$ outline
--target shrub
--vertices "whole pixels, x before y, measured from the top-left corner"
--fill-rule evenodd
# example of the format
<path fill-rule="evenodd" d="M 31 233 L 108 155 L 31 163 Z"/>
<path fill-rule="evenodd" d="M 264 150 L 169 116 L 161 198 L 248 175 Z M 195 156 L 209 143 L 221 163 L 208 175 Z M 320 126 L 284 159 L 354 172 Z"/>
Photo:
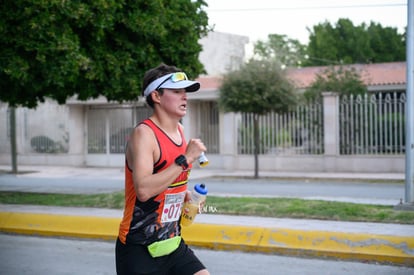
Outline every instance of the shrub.
<path fill-rule="evenodd" d="M 41 153 L 52 153 L 56 151 L 56 143 L 50 138 L 46 136 L 36 136 L 32 138 L 31 139 L 31 146 L 34 151 Z"/>

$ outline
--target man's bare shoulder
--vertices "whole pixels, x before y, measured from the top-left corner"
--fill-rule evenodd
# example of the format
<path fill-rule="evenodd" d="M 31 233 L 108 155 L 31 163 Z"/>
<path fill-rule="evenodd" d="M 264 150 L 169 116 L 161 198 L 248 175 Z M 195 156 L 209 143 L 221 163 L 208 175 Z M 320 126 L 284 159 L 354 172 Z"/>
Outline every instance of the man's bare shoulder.
<path fill-rule="evenodd" d="M 133 130 L 131 134 L 132 135 L 136 135 L 140 136 L 141 135 L 145 135 L 152 134 L 153 132 L 151 128 L 147 125 L 143 123 L 137 125 Z"/>
<path fill-rule="evenodd" d="M 131 133 L 128 148 L 127 146 L 128 153 L 132 153 L 134 155 L 137 153 L 143 154 L 146 152 L 153 152 L 157 147 L 157 143 L 154 132 L 153 131 L 148 125 L 143 124 L 139 124 L 133 129 Z"/>

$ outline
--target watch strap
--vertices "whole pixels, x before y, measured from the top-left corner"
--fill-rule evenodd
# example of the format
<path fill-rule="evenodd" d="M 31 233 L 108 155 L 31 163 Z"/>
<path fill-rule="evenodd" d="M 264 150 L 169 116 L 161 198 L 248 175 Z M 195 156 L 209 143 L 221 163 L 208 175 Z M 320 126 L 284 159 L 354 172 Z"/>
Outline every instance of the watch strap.
<path fill-rule="evenodd" d="M 187 162 L 187 160 L 185 156 L 184 155 L 180 155 L 175 159 L 175 163 L 180 166 L 181 166 L 183 170 L 186 170 L 189 166 Z"/>

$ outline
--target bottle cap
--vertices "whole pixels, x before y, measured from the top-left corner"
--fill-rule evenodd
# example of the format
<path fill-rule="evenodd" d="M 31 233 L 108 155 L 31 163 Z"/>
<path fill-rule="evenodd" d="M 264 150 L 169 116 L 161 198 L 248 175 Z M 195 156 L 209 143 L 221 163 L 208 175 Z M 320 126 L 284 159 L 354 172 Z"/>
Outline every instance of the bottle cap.
<path fill-rule="evenodd" d="M 200 183 L 202 184 L 196 184 L 194 187 L 195 191 L 200 194 L 203 195 L 207 195 L 208 191 L 204 183 Z"/>
<path fill-rule="evenodd" d="M 207 157 L 206 157 L 204 152 L 202 152 L 199 157 L 198 162 L 199 160 L 199 165 L 200 167 L 204 167 L 208 165 L 209 163 L 209 161 Z"/>

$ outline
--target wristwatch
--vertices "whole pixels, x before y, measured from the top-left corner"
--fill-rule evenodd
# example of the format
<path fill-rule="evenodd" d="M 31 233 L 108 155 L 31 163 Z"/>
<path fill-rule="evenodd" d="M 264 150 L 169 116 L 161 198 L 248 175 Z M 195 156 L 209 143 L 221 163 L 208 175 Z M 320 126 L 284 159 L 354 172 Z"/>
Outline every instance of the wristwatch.
<path fill-rule="evenodd" d="M 183 170 L 186 170 L 189 166 L 187 162 L 187 160 L 185 156 L 184 155 L 180 155 L 175 159 L 175 163 L 180 166 L 181 166 Z"/>

